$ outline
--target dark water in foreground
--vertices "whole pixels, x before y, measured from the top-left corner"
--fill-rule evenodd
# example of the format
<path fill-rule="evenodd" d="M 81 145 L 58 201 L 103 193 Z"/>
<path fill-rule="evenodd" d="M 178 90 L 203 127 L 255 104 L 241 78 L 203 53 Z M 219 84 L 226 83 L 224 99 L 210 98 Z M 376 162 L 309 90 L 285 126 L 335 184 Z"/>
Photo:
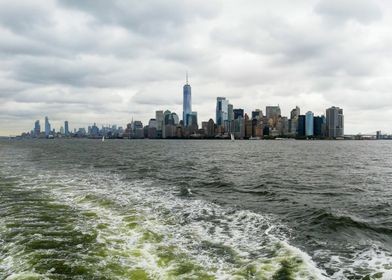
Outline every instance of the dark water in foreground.
<path fill-rule="evenodd" d="M 116 140 L 102 142 L 92 140 L 4 141 L 0 142 L 0 279 L 392 279 L 392 142 L 374 141 L 235 141 L 138 141 Z"/>

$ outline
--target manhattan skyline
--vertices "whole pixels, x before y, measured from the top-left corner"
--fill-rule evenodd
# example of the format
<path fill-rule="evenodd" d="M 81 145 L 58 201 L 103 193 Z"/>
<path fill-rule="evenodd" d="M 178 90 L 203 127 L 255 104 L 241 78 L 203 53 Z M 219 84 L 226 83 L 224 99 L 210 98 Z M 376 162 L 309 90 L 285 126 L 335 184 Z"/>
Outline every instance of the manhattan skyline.
<path fill-rule="evenodd" d="M 84 3 L 64 1 L 2 1 L 0 5 L 0 102 L 0 136 L 16 135 L 23 131 L 29 131 L 34 120 L 49 116 L 54 127 L 60 127 L 65 119 L 76 127 L 85 127 L 93 122 L 101 124 L 126 124 L 133 118 L 147 122 L 157 108 L 168 108 L 182 116 L 184 75 L 189 70 L 189 82 L 192 86 L 192 111 L 198 111 L 198 120 L 207 120 L 213 116 L 217 96 L 224 96 L 247 112 L 270 105 L 280 105 L 283 114 L 288 115 L 293 106 L 297 105 L 304 110 L 311 110 L 316 116 L 325 113 L 325 108 L 337 105 L 345 109 L 345 134 L 372 133 L 378 130 L 391 134 L 392 102 L 390 94 L 392 66 L 386 58 L 391 54 L 391 36 L 389 31 L 392 9 L 390 2 L 381 0 L 339 1 L 318 0 L 314 1 L 273 1 L 252 1 L 242 4 L 231 1 L 210 1 L 201 5 L 194 1 L 148 1 L 130 3 L 125 1 Z"/>

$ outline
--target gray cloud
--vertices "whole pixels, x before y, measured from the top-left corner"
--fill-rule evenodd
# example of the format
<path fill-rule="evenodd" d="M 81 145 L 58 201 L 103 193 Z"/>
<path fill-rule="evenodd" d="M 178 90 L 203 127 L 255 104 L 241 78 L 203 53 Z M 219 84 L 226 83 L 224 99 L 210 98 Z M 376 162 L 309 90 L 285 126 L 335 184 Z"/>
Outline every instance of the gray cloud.
<path fill-rule="evenodd" d="M 328 18 L 331 23 L 340 23 L 349 20 L 354 20 L 366 24 L 380 19 L 382 15 L 380 8 L 377 3 L 377 1 L 367 0 L 347 0 L 343 1 L 337 0 L 322 0 L 316 5 L 315 10 L 316 12 Z"/>
<path fill-rule="evenodd" d="M 152 0 L 142 1 L 90 1 L 37 0 L 33 1 L 0 1 L 0 135 L 14 134 L 30 129 L 35 119 L 42 119 L 47 114 L 57 127 L 67 118 L 75 127 L 94 122 L 126 124 L 133 117 L 146 122 L 154 115 L 155 110 L 171 109 L 181 115 L 182 87 L 186 70 L 190 71 L 193 97 L 193 109 L 199 112 L 199 120 L 207 120 L 214 115 L 216 96 L 227 96 L 234 105 L 249 110 L 256 108 L 264 109 L 266 105 L 280 104 L 286 116 L 292 107 L 299 105 L 303 111 L 313 110 L 317 114 L 324 113 L 326 107 L 336 105 L 346 109 L 346 132 L 355 133 L 359 131 L 391 130 L 387 121 L 392 119 L 392 101 L 390 97 L 392 62 L 388 59 L 392 54 L 392 38 L 390 31 L 392 7 L 387 0 L 319 0 L 306 0 L 248 1 L 244 2 L 216 0 L 207 2 L 171 0 L 167 1 Z"/>

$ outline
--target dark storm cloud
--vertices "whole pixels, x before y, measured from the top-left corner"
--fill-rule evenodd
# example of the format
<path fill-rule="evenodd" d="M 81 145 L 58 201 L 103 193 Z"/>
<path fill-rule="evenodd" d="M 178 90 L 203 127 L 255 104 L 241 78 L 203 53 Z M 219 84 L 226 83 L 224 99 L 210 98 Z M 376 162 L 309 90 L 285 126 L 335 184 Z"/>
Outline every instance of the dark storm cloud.
<path fill-rule="evenodd" d="M 198 111 L 200 121 L 214 116 L 215 96 L 227 96 L 234 105 L 249 110 L 279 103 L 285 115 L 294 105 L 300 105 L 304 111 L 314 110 L 316 114 L 322 114 L 327 106 L 335 105 L 347 108 L 346 131 L 350 132 L 350 127 L 362 128 L 355 116 L 365 117 L 362 130 L 371 131 L 368 121 L 377 109 L 385 111 L 385 118 L 392 119 L 392 101 L 390 97 L 392 64 L 387 58 L 392 55 L 391 18 L 391 3 L 385 0 L 327 0 L 225 1 L 221 0 L 205 1 L 156 0 L 134 1 L 117 0 L 113 1 L 40 0 L 30 1 L 0 1 L 0 134 L 8 134 L 30 129 L 33 121 L 46 115 L 57 125 L 65 119 L 79 125 L 87 122 L 116 123 L 123 125 L 133 117 L 146 121 L 158 110 L 171 109 L 181 115 L 182 87 L 186 70 L 190 72 L 194 110 Z M 378 124 L 383 124 L 382 120 L 373 120 Z M 12 118 L 14 126 L 7 125 Z"/>

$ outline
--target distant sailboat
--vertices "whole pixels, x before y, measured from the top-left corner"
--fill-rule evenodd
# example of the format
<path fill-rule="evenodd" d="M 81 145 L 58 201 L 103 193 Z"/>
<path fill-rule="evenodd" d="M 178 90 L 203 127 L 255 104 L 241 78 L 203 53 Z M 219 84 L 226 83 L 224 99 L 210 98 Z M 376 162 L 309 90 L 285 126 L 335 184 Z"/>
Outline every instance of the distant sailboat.
<path fill-rule="evenodd" d="M 234 134 L 232 133 L 230 134 L 231 138 L 231 141 L 234 142 L 235 140 Z"/>
<path fill-rule="evenodd" d="M 102 142 L 106 141 L 105 140 L 105 136 L 102 137 Z"/>

